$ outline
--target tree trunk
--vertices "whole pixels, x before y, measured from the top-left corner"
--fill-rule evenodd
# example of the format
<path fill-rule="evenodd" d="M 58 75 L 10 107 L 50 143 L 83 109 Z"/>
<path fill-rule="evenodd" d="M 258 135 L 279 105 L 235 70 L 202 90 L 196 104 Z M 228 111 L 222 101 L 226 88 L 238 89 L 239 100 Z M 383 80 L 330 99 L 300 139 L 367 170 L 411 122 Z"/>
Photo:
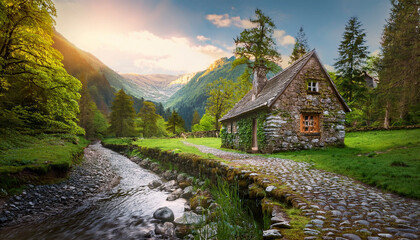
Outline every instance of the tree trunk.
<path fill-rule="evenodd" d="M 385 129 L 389 129 L 390 124 L 389 120 L 390 110 L 390 104 L 388 101 L 386 104 L 385 114 L 384 123 L 384 127 Z"/>

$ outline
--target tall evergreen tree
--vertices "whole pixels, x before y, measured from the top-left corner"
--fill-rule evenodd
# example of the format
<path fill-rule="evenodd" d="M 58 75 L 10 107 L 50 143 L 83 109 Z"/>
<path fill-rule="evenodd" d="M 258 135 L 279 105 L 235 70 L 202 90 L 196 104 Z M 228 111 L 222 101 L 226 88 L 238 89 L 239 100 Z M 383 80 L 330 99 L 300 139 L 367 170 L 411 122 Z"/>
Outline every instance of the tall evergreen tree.
<path fill-rule="evenodd" d="M 184 121 L 182 117 L 174 110 L 168 120 L 167 125 L 167 130 L 172 133 L 175 134 L 184 131 Z"/>
<path fill-rule="evenodd" d="M 157 122 L 158 116 L 160 115 L 156 114 L 156 109 L 154 103 L 147 101 L 143 102 L 143 106 L 140 110 L 138 115 L 142 120 L 143 137 L 149 137 L 156 136 L 158 131 Z"/>
<path fill-rule="evenodd" d="M 198 124 L 200 123 L 200 118 L 199 114 L 197 110 L 195 110 L 193 114 L 192 122 L 191 126 L 195 126 L 193 125 Z"/>
<path fill-rule="evenodd" d="M 302 57 L 305 53 L 309 52 L 309 47 L 307 39 L 303 29 L 303 27 L 300 27 L 299 31 L 297 34 L 295 43 L 292 54 L 291 53 L 290 60 L 290 64 Z"/>
<path fill-rule="evenodd" d="M 391 0 L 392 6 L 390 16 L 384 29 L 381 45 L 383 54 L 382 65 L 379 74 L 380 82 L 378 86 L 380 99 L 385 108 L 384 127 L 388 128 L 391 122 L 391 118 L 411 124 L 420 123 L 420 39 L 419 14 L 420 4 L 418 0 Z"/>
<path fill-rule="evenodd" d="M 9 128 L 14 124 L 20 127 L 31 128 L 39 130 L 81 133 L 83 130 L 77 125 L 78 103 L 80 96 L 79 91 L 82 84 L 76 79 L 68 74 L 61 63 L 62 55 L 52 47 L 52 41 L 54 21 L 56 10 L 51 0 L 0 0 L 0 111 L 0 127 L 4 122 Z"/>
<path fill-rule="evenodd" d="M 234 52 L 237 58 L 232 65 L 233 68 L 243 64 L 246 64 L 248 68 L 241 77 L 240 82 L 242 82 L 241 87 L 244 88 L 249 88 L 240 92 L 248 92 L 252 85 L 250 83 L 252 72 L 254 75 L 254 81 L 259 78 L 264 78 L 267 72 L 276 72 L 280 69 L 278 65 L 281 60 L 281 55 L 277 52 L 276 45 L 273 36 L 275 25 L 270 17 L 264 15 L 260 9 L 255 9 L 256 19 L 249 19 L 256 27 L 245 29 L 241 32 L 240 36 L 235 38 L 234 41 L 236 45 Z"/>
<path fill-rule="evenodd" d="M 110 118 L 111 125 L 109 130 L 116 135 L 116 137 L 135 136 L 134 129 L 134 125 L 135 111 L 133 107 L 133 99 L 129 96 L 121 89 L 116 93 L 114 101 L 111 108 L 112 110 Z"/>
<path fill-rule="evenodd" d="M 337 86 L 340 92 L 350 106 L 357 106 L 357 101 L 360 103 L 364 96 L 366 89 L 366 84 L 362 74 L 365 63 L 369 53 L 365 44 L 366 42 L 366 34 L 362 28 L 362 25 L 357 17 L 351 17 L 347 23 L 343 35 L 343 39 L 339 46 L 339 57 L 334 65 L 337 71 Z"/>

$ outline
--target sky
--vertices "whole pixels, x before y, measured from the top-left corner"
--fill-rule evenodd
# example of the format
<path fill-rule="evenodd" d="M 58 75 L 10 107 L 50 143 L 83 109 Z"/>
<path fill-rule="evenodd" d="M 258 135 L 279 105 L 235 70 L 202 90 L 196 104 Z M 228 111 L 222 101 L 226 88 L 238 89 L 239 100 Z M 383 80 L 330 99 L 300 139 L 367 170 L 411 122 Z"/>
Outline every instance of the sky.
<path fill-rule="evenodd" d="M 91 53 L 111 68 L 120 73 L 159 74 L 168 74 L 177 75 L 205 70 L 211 63 L 220 58 L 233 56 L 234 40 L 245 28 L 253 27 L 248 19 L 254 18 L 256 8 L 261 9 L 263 13 L 271 18 L 276 26 L 273 34 L 278 50 L 282 56 L 282 68 L 287 66 L 299 28 L 303 27 L 311 49 L 315 48 L 325 67 L 330 71 L 338 55 L 338 49 L 345 26 L 350 17 L 357 16 L 365 30 L 368 49 L 373 55 L 379 52 L 381 35 L 390 11 L 389 0 L 223 0 L 53 0 L 57 8 L 56 29 L 78 48 Z"/>

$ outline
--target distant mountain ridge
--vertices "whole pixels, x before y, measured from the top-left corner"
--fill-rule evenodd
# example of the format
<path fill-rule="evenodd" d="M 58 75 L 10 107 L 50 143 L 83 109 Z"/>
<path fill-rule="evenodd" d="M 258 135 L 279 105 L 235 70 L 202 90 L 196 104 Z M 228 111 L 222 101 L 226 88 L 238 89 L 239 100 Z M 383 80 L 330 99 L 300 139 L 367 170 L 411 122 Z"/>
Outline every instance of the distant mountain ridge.
<path fill-rule="evenodd" d="M 186 84 L 196 73 L 192 73 L 179 76 L 162 74 L 152 74 L 144 75 L 132 73 L 125 74 L 119 74 L 126 79 L 127 83 L 126 88 L 128 85 L 133 86 L 135 85 L 135 89 L 132 90 L 140 92 L 145 99 L 157 102 L 166 103 L 169 98 Z"/>
<path fill-rule="evenodd" d="M 198 72 L 188 81 L 188 83 L 171 96 L 164 105 L 167 108 L 174 108 L 182 116 L 185 121 L 186 128 L 189 130 L 191 125 L 193 112 L 197 110 L 201 116 L 204 115 L 206 102 L 208 97 L 206 94 L 206 88 L 208 84 L 220 78 L 220 77 L 236 81 L 241 74 L 245 71 L 245 64 L 232 69 L 232 64 L 236 57 L 227 58 L 225 57 L 214 61 L 206 70 Z"/>

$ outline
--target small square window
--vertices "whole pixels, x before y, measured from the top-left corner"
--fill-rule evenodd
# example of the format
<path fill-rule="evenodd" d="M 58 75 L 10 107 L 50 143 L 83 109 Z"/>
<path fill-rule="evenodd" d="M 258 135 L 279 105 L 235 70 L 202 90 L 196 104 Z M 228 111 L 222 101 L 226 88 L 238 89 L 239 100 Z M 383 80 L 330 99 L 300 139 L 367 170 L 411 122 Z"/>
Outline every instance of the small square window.
<path fill-rule="evenodd" d="M 302 134 L 303 133 L 319 133 L 319 114 L 309 113 L 302 113 L 301 116 L 301 122 L 300 126 Z"/>
<path fill-rule="evenodd" d="M 310 92 L 318 92 L 319 90 L 318 86 L 318 82 L 316 81 L 311 81 L 313 80 L 307 82 L 307 90 Z"/>

